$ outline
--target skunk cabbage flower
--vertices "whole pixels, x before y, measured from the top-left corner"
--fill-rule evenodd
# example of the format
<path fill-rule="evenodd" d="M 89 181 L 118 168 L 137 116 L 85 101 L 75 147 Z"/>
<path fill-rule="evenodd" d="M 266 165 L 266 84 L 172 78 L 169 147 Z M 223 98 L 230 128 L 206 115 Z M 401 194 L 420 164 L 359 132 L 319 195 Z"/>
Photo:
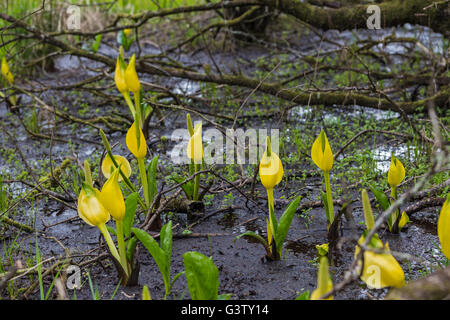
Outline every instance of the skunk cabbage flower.
<path fill-rule="evenodd" d="M 108 180 L 104 184 L 100 193 L 100 199 L 103 205 L 108 211 L 111 216 L 117 221 L 122 221 L 125 215 L 125 205 L 124 198 L 119 185 L 118 180 L 120 173 L 118 168 L 114 170 L 114 171 Z"/>
<path fill-rule="evenodd" d="M 122 65 L 121 64 L 120 59 L 118 56 L 116 62 L 115 74 L 114 78 L 116 86 L 119 92 L 124 93 L 124 92 L 128 93 L 129 89 L 127 83 L 125 79 L 125 71 Z"/>
<path fill-rule="evenodd" d="M 127 159 L 119 155 L 113 155 L 114 159 L 126 177 L 129 178 L 132 172 L 132 170 L 130 164 Z M 110 178 L 112 172 L 116 169 L 113 162 L 108 153 L 103 160 L 101 168 L 102 172 L 106 179 Z M 122 181 L 122 177 L 119 173 L 118 182 Z"/>
<path fill-rule="evenodd" d="M 311 295 L 310 300 L 319 300 L 321 296 L 322 296 L 331 290 L 332 290 L 333 286 L 332 281 L 329 276 L 328 265 L 328 258 L 324 257 L 321 257 L 318 275 L 318 279 L 317 283 L 318 283 L 317 289 L 313 291 Z M 325 298 L 325 300 L 333 300 L 332 296 Z"/>
<path fill-rule="evenodd" d="M 1 63 L 1 72 L 7 80 L 11 85 L 14 83 L 14 78 L 10 70 L 5 57 L 3 57 Z"/>
<path fill-rule="evenodd" d="M 203 155 L 202 134 L 202 124 L 200 123 L 195 126 L 193 135 L 190 137 L 187 148 L 187 155 L 189 159 L 193 160 L 195 164 L 200 164 L 202 163 Z"/>
<path fill-rule="evenodd" d="M 333 156 L 331 148 L 329 142 L 325 133 L 323 129 L 322 129 L 320 134 L 314 142 L 312 146 L 311 153 L 311 157 L 314 162 L 322 171 L 329 172 L 333 165 Z"/>
<path fill-rule="evenodd" d="M 137 159 L 142 158 L 142 159 L 146 157 L 147 151 L 147 146 L 145 138 L 141 128 L 134 122 L 133 124 L 128 131 L 126 137 L 126 144 L 129 150 Z M 137 138 L 139 135 L 139 144 Z M 136 131 L 139 130 L 139 132 Z"/>
<path fill-rule="evenodd" d="M 438 221 L 438 235 L 441 245 L 442 251 L 447 258 L 450 259 L 450 196 L 448 196 L 442 207 Z"/>
<path fill-rule="evenodd" d="M 400 218 L 398 227 L 399 229 L 400 232 L 401 230 L 410 220 L 408 216 L 405 211 L 403 211 Z"/>
<path fill-rule="evenodd" d="M 124 33 L 126 37 L 130 37 L 129 36 L 131 33 L 131 29 L 127 28 L 128 29 L 124 29 L 123 32 Z"/>
<path fill-rule="evenodd" d="M 399 159 L 392 155 L 390 167 L 388 173 L 388 182 L 391 187 L 395 187 L 399 185 L 405 177 L 405 169 L 403 165 L 400 161 Z"/>
<path fill-rule="evenodd" d="M 78 200 L 78 206 L 77 210 L 80 218 L 85 221 L 88 225 L 93 226 L 99 227 L 109 221 L 110 215 L 107 210 L 103 205 L 100 199 L 100 191 L 83 183 L 83 187 L 79 195 Z"/>
<path fill-rule="evenodd" d="M 364 253 L 364 268 L 360 279 L 365 282 L 369 288 L 374 288 L 378 289 L 386 287 L 401 287 L 405 285 L 405 276 L 401 267 L 395 258 L 389 253 L 378 253 L 366 250 Z M 374 248 L 389 251 L 389 246 L 387 242 L 385 246 L 376 234 L 368 245 Z M 357 257 L 360 251 L 359 246 L 356 246 L 355 253 L 355 258 Z M 364 235 L 360 238 L 359 243 L 364 244 Z M 358 262 L 359 274 L 361 267 L 361 261 Z"/>
<path fill-rule="evenodd" d="M 135 55 L 134 53 L 125 71 L 125 77 L 126 83 L 130 91 L 131 91 L 136 94 L 140 92 L 141 88 L 141 87 L 137 73 L 135 67 Z"/>
<path fill-rule="evenodd" d="M 279 183 L 281 182 L 284 173 L 282 163 L 276 153 L 272 152 L 271 147 L 270 140 L 267 136 L 266 143 L 266 149 L 261 159 L 259 167 L 259 173 L 261 181 L 263 185 L 267 190 L 272 189 Z"/>

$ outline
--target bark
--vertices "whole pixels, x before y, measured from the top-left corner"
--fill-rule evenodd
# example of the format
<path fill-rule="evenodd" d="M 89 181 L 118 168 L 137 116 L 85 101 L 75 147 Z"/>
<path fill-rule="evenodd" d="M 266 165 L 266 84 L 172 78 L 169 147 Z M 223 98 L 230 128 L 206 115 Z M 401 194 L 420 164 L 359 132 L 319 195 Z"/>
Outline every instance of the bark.
<path fill-rule="evenodd" d="M 449 102 L 450 88 L 442 88 L 435 96 L 412 102 L 397 102 L 396 105 L 383 98 L 365 95 L 355 92 L 326 92 L 310 93 L 295 89 L 283 87 L 281 83 L 269 83 L 242 75 L 228 75 L 208 74 L 191 71 L 182 68 L 168 67 L 160 67 L 141 61 L 137 61 L 137 71 L 160 76 L 181 78 L 205 82 L 244 87 L 264 93 L 301 105 L 349 106 L 356 105 L 410 114 L 416 112 L 418 108 L 423 108 L 432 99 L 436 105 L 445 105 Z M 321 15 L 326 15 L 328 27 L 347 29 L 353 26 L 361 26 L 354 23 L 361 20 L 365 23 L 366 19 L 360 19 L 364 6 L 357 6 L 338 9 L 328 9 L 314 8 L 310 5 L 292 0 L 260 0 L 265 4 L 279 9 L 300 18 L 305 18 L 307 22 L 315 22 L 320 26 L 326 29 L 327 25 L 322 20 Z M 19 27 L 24 29 L 43 42 L 57 47 L 74 55 L 101 62 L 108 66 L 113 70 L 116 63 L 115 59 L 90 52 L 66 43 L 29 25 L 6 14 L 0 13 L 0 19 L 8 21 Z M 399 16 L 403 16 L 404 20 L 398 19 L 384 20 L 392 23 L 400 21 L 411 22 L 407 17 L 431 2 L 414 0 L 408 2 L 408 6 L 402 1 L 395 1 L 379 4 L 385 9 L 397 11 Z M 338 10 L 348 10 L 347 14 L 342 13 L 346 24 L 337 24 Z M 450 20 L 442 20 L 442 16 L 437 16 L 430 20 L 440 19 L 441 24 L 447 26 Z M 351 11 L 357 13 L 349 16 Z M 400 6 L 395 10 L 394 5 Z"/>
<path fill-rule="evenodd" d="M 356 28 L 367 28 L 366 19 L 371 15 L 366 12 L 368 6 L 374 3 L 362 5 L 355 5 L 332 9 L 320 7 L 296 0 L 259 0 L 269 7 L 275 8 L 286 14 L 291 15 L 309 24 L 321 29 L 326 30 L 330 29 L 345 30 Z M 381 27 L 392 27 L 408 23 L 429 26 L 435 31 L 448 34 L 450 31 L 450 3 L 443 1 L 439 4 L 437 1 L 419 0 L 394 0 L 375 4 L 380 7 L 381 17 Z"/>

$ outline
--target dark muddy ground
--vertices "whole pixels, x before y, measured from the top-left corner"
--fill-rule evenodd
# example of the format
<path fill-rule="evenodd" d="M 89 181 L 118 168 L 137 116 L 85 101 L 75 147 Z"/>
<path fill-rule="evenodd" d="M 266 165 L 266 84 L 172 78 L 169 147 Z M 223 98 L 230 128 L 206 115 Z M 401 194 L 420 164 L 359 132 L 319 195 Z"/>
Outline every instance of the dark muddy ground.
<path fill-rule="evenodd" d="M 214 195 L 213 201 L 206 206 L 205 216 L 231 205 L 238 208 L 230 212 L 221 212 L 194 226 L 191 231 L 199 236 L 175 237 L 173 241 L 172 276 L 183 270 L 182 255 L 185 251 L 195 250 L 212 257 L 220 272 L 220 293 L 232 293 L 232 299 L 294 299 L 302 292 L 315 290 L 317 278 L 317 245 L 327 242 L 326 224 L 323 208 L 315 208 L 295 216 L 288 234 L 282 260 L 278 262 L 263 261 L 264 251 L 262 246 L 248 239 L 242 238 L 234 242 L 235 237 L 248 229 L 266 236 L 266 203 L 264 190 L 258 181 L 256 189 L 261 196 L 257 205 L 250 201 L 247 208 L 245 198 L 233 189 L 233 201 L 224 198 L 230 191 Z M 51 199 L 41 198 L 35 202 L 29 201 L 20 204 L 14 217 L 25 223 L 35 222 L 40 252 L 44 258 L 65 256 L 64 246 L 72 254 L 82 254 L 99 246 L 100 232 L 77 219 L 77 212 Z M 433 257 L 443 258 L 433 243 L 439 244 L 436 232 L 438 208 L 428 208 L 412 215 L 410 224 L 398 235 L 380 234 L 383 241 L 388 241 L 392 250 L 410 254 L 424 261 L 403 261 L 402 266 L 408 281 L 421 277 L 437 265 Z M 54 129 L 51 124 L 46 126 L 49 115 L 42 112 L 38 115 L 41 128 L 47 135 L 53 131 L 58 136 L 72 141 L 71 145 L 61 142 L 54 142 L 51 149 L 52 160 L 58 165 L 67 157 L 77 157 L 81 163 L 86 158 L 97 164 L 103 149 L 97 130 L 82 125 L 58 124 Z M 25 113 L 11 115 L 4 104 L 0 106 L 0 119 L 17 141 L 29 164 L 38 171 L 42 166 L 41 159 L 49 159 L 50 141 L 32 139 L 14 117 L 25 117 Z M 141 299 L 142 285 L 148 285 L 153 299 L 161 299 L 165 293 L 161 275 L 150 254 L 142 246 L 139 251 L 141 267 L 138 287 L 120 287 L 114 299 Z M 275 190 L 275 198 L 290 197 L 295 193 L 306 195 L 302 202 L 317 200 L 322 178 L 311 164 L 299 166 L 286 163 L 286 168 L 292 169 L 294 174 L 308 173 L 306 180 L 300 183 L 283 181 Z M 168 152 L 175 143 L 169 139 L 168 146 L 158 142 L 161 136 L 170 137 L 173 128 L 185 128 L 185 113 L 171 111 L 162 126 L 152 120 L 149 141 L 156 141 L 150 151 L 161 156 L 160 169 L 161 178 L 170 171 Z M 83 269 L 83 287 L 76 292 L 77 299 L 92 299 L 85 272 L 89 271 L 93 281 L 103 299 L 111 297 L 117 285 L 117 273 L 109 261 L 105 260 Z M 46 101 L 53 102 L 75 114 L 83 107 L 79 102 L 88 102 L 89 108 L 87 115 L 91 116 L 94 109 L 100 116 L 113 110 L 126 113 L 125 104 L 118 106 L 102 105 L 100 100 L 82 92 L 78 98 L 69 93 L 50 91 L 40 96 Z M 93 68 L 101 65 L 73 57 L 61 57 L 54 63 L 57 70 L 34 80 L 43 83 L 71 83 L 94 73 L 83 68 L 87 65 Z M 351 124 L 367 117 L 375 122 L 399 116 L 393 113 L 361 108 L 351 110 L 324 109 L 320 122 L 345 120 Z M 5 226 L 1 248 L 3 260 L 7 246 L 17 239 L 15 254 L 26 262 L 35 251 L 35 235 L 23 232 L 16 238 L 18 230 Z M 16 178 L 22 173 L 23 166 L 17 153 L 5 151 L 15 147 L 12 140 L 0 131 L 3 151 L 0 156 L 0 171 Z M 312 135 L 311 122 L 319 121 L 308 107 L 298 106 L 290 110 L 287 123 L 278 121 L 272 126 L 300 128 Z M 215 62 L 225 69 L 232 69 L 236 56 L 251 60 L 270 53 L 257 45 L 253 47 L 235 48 L 235 54 L 214 54 Z M 335 299 L 381 299 L 388 290 L 369 290 L 361 281 L 350 285 L 336 295 Z M 408 152 L 405 145 L 393 146 L 383 139 L 372 146 L 379 146 L 374 157 L 381 175 L 386 173 L 393 148 L 404 154 Z M 331 268 L 334 283 L 341 282 L 354 254 L 354 245 L 344 243 L 335 263 Z M 201 85 L 189 81 L 173 79 L 142 78 L 143 80 L 159 83 L 179 93 L 195 94 Z M 132 158 L 126 149 L 124 131 L 107 134 L 112 143 L 119 143 L 114 152 Z M 165 214 L 164 219 L 171 218 L 178 226 L 173 233 L 179 235 L 192 222 L 182 213 Z M 175 284 L 172 299 L 189 298 L 184 277 Z M 181 60 L 193 65 L 202 65 L 209 57 L 204 51 L 191 56 L 182 56 Z M 363 218 L 360 203 L 355 202 L 353 214 L 358 227 L 356 236 L 361 235 Z M 315 50 L 314 41 L 296 42 L 294 48 L 306 54 Z M 19 182 L 9 183 L 8 189 L 16 196 L 31 189 Z M 245 125 L 267 127 L 271 125 L 263 117 L 249 120 Z M 349 223 L 344 219 L 341 231 L 343 237 L 355 236 Z M 117 53 L 115 46 L 102 45 L 99 52 L 115 57 Z M 345 41 L 352 38 L 351 31 L 333 35 L 337 39 Z M 30 278 L 24 277 L 15 284 L 18 288 L 31 285 Z M 398 30 L 403 36 L 415 31 L 411 25 Z M 155 54 L 158 50 L 151 46 L 143 46 L 144 53 Z M 350 193 L 355 200 L 359 197 L 359 189 L 353 188 Z M 276 206 L 277 217 L 284 211 L 285 204 Z M 90 257 L 77 258 L 81 262 L 98 255 L 95 250 Z M 439 45 L 440 34 L 433 34 L 431 38 Z M 37 287 L 29 299 L 39 299 Z M 47 289 L 52 279 L 46 276 L 44 284 Z M 30 98 L 23 97 L 22 103 L 31 105 Z M 242 189 L 247 192 L 250 186 L 246 184 Z M 23 176 L 27 180 L 31 182 L 30 176 Z M 393 52 L 402 48 L 392 47 Z M 295 152 L 294 148 L 284 152 Z M 366 30 L 358 34 L 364 36 Z M 231 123 L 221 122 L 225 126 Z M 392 30 L 384 30 L 385 34 Z"/>

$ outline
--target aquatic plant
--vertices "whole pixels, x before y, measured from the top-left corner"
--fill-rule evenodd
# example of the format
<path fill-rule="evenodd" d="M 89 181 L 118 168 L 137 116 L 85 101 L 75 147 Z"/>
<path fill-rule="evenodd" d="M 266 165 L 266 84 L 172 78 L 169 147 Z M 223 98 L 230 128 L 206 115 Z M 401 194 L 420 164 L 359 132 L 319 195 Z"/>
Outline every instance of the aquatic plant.
<path fill-rule="evenodd" d="M 321 300 L 320 298 L 325 294 L 332 290 L 333 288 L 333 284 L 331 279 L 329 275 L 328 258 L 324 256 L 320 257 L 320 262 L 318 274 L 317 287 L 312 293 L 310 299 L 311 300 Z M 325 299 L 326 300 L 332 300 L 334 296 L 330 296 Z"/>
<path fill-rule="evenodd" d="M 315 164 L 322 170 L 324 177 L 324 181 L 326 190 L 326 194 L 325 209 L 327 221 L 328 229 L 334 221 L 334 209 L 333 204 L 331 187 L 330 180 L 330 175 L 329 173 L 332 168 L 333 164 L 333 156 L 331 148 L 329 142 L 325 133 L 323 129 L 322 129 L 318 137 L 314 142 L 311 149 L 311 157 Z"/>
<path fill-rule="evenodd" d="M 266 257 L 270 260 L 280 260 L 282 248 L 294 215 L 301 199 L 300 195 L 291 201 L 278 221 L 275 215 L 273 196 L 273 188 L 282 180 L 283 174 L 283 169 L 281 161 L 276 153 L 272 151 L 269 136 L 266 139 L 266 148 L 260 162 L 259 171 L 261 181 L 267 192 L 269 212 L 269 219 L 266 218 L 267 234 L 267 241 L 259 235 L 251 231 L 244 232 L 234 239 L 236 240 L 243 236 L 250 236 L 254 238 L 264 246 L 266 250 Z"/>
<path fill-rule="evenodd" d="M 155 239 L 143 230 L 136 228 L 132 228 L 132 231 L 153 257 L 163 277 L 164 284 L 165 288 L 165 292 L 164 299 L 171 293 L 171 289 L 173 285 L 176 281 L 184 272 L 177 273 L 171 282 L 170 275 L 171 264 L 172 248 L 172 222 L 170 221 L 162 227 L 160 233 L 160 247 L 157 243 Z"/>
<path fill-rule="evenodd" d="M 379 238 L 378 234 L 374 234 L 368 245 L 368 249 L 363 252 L 363 260 L 359 259 L 357 271 L 360 275 L 361 280 L 365 282 L 369 288 L 373 288 L 378 289 L 386 287 L 402 287 L 405 283 L 405 275 L 400 265 L 390 252 L 389 245 L 388 243 L 384 244 Z M 360 246 L 365 243 L 365 239 L 368 233 L 374 226 L 374 219 L 367 192 L 364 188 L 361 193 L 362 197 L 363 206 L 365 221 L 367 229 L 363 233 L 363 234 L 358 241 L 358 244 L 355 248 L 355 260 L 359 257 L 361 249 Z"/>
<path fill-rule="evenodd" d="M 450 195 L 448 193 L 447 198 L 442 207 L 439 216 L 437 229 L 439 240 L 441 245 L 441 249 L 445 256 L 450 260 Z"/>

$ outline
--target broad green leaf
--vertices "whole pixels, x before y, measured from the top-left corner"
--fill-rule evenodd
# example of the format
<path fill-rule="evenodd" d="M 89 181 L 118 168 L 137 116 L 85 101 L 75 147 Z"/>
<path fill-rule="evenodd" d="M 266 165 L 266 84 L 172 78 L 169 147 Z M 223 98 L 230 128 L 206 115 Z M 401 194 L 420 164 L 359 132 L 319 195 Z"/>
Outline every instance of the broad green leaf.
<path fill-rule="evenodd" d="M 158 160 L 159 156 L 155 156 L 147 167 L 148 182 L 149 194 L 149 199 L 150 203 L 152 203 L 157 193 L 157 188 L 156 175 Z"/>
<path fill-rule="evenodd" d="M 381 191 L 380 191 L 374 186 L 370 184 L 369 183 L 369 187 L 372 192 L 380 205 L 383 211 L 387 210 L 388 209 L 390 205 L 388 197 Z"/>
<path fill-rule="evenodd" d="M 166 254 L 163 249 L 161 249 L 155 239 L 148 234 L 148 233 L 143 230 L 136 228 L 132 228 L 133 232 L 139 240 L 142 243 L 152 256 L 158 266 L 163 277 L 164 283 L 167 289 L 169 288 L 170 283 L 166 281 L 170 278 L 170 260 L 168 263 Z"/>
<path fill-rule="evenodd" d="M 297 198 L 292 201 L 291 202 L 286 209 L 280 219 L 278 223 L 278 227 L 274 238 L 275 238 L 277 249 L 280 254 L 281 250 L 286 237 L 293 218 L 297 209 L 298 206 L 301 199 L 300 195 Z"/>
<path fill-rule="evenodd" d="M 190 180 L 190 181 L 182 185 L 181 186 L 187 197 L 187 198 L 192 199 L 193 195 L 194 185 L 193 180 Z M 172 176 L 171 179 L 177 183 L 177 184 L 182 183 L 185 179 L 185 178 L 178 176 Z"/>
<path fill-rule="evenodd" d="M 296 297 L 296 300 L 308 300 L 310 299 L 310 295 L 309 291 L 305 291 L 305 292 Z"/>
<path fill-rule="evenodd" d="M 198 252 L 191 251 L 183 254 L 183 261 L 185 268 L 185 274 L 188 287 L 192 300 L 218 300 L 219 276 L 219 272 L 217 268 L 214 264 L 211 257 L 209 258 Z"/>
<path fill-rule="evenodd" d="M 160 245 L 161 249 L 165 252 L 167 261 L 168 261 L 170 267 L 170 262 L 172 251 L 172 221 L 170 221 L 162 227 L 160 233 Z"/>
<path fill-rule="evenodd" d="M 133 237 L 127 241 L 127 250 L 126 254 L 127 256 L 127 260 L 131 263 L 133 263 L 135 251 L 137 244 L 137 238 L 135 237 Z"/>
<path fill-rule="evenodd" d="M 124 235 L 125 237 L 129 237 L 131 234 L 131 229 L 133 225 L 137 208 L 137 206 L 139 195 L 138 193 L 132 193 L 127 197 L 125 201 L 125 205 L 126 209 L 123 223 Z"/>

